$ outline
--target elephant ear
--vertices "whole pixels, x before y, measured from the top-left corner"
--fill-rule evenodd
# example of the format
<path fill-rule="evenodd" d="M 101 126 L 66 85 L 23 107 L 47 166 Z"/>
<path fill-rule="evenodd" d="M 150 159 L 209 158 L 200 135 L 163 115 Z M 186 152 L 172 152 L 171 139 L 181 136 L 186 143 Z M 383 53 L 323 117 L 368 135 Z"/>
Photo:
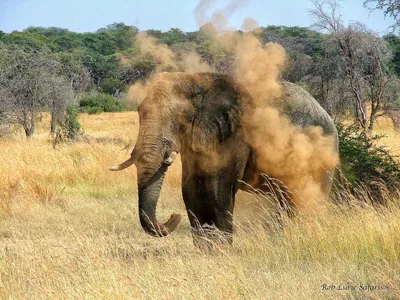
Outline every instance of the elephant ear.
<path fill-rule="evenodd" d="M 213 87 L 207 90 L 197 87 L 193 99 L 195 109 L 195 113 L 192 125 L 192 151 L 199 152 L 210 150 L 230 137 L 237 129 L 240 125 L 240 97 L 232 83 L 225 80 L 220 79 L 216 81 Z"/>

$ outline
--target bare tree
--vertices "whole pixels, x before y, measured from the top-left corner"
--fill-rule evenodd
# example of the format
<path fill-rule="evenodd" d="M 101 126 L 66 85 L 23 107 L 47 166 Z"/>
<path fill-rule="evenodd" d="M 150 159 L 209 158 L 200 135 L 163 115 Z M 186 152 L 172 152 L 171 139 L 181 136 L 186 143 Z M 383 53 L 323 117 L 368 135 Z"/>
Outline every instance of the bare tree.
<path fill-rule="evenodd" d="M 47 83 L 49 84 L 48 97 L 50 101 L 51 119 L 50 132 L 55 134 L 56 130 L 57 123 L 63 123 L 64 113 L 66 109 L 68 102 L 72 100 L 74 96 L 73 90 L 69 84 L 68 79 L 63 77 L 57 76 L 59 77 L 54 77 Z"/>
<path fill-rule="evenodd" d="M 317 29 L 327 32 L 331 40 L 337 47 L 340 60 L 338 62 L 339 71 L 338 76 L 344 79 L 344 82 L 351 93 L 351 99 L 354 115 L 356 120 L 361 127 L 368 130 L 372 130 L 377 117 L 383 115 L 382 111 L 388 90 L 387 88 L 390 78 L 387 72 L 386 67 L 390 60 L 391 54 L 386 42 L 380 38 L 361 23 L 355 22 L 346 27 L 343 24 L 339 11 L 339 1 L 335 0 L 313 0 L 314 9 L 310 11 L 315 21 L 313 25 Z"/>
<path fill-rule="evenodd" d="M 1 100 L 0 105 L 0 111 L 6 116 L 8 121 L 16 123 L 22 126 L 27 137 L 31 137 L 35 130 L 38 113 L 62 106 L 64 102 L 72 99 L 73 91 L 68 81 L 60 75 L 62 64 L 57 60 L 51 57 L 50 53 L 34 51 L 26 52 L 20 48 L 15 46 L 6 46 L 0 44 L 0 96 Z"/>
<path fill-rule="evenodd" d="M 91 82 L 90 72 L 83 66 L 83 63 L 80 58 L 70 53 L 60 53 L 55 56 L 56 60 L 60 62 L 59 68 L 57 71 L 57 76 L 52 77 L 49 83 L 49 89 L 51 105 L 50 109 L 51 115 L 51 121 L 50 132 L 54 134 L 56 130 L 57 123 L 62 123 L 64 118 L 64 113 L 66 109 L 68 102 L 73 98 L 75 94 L 85 91 L 89 86 Z"/>

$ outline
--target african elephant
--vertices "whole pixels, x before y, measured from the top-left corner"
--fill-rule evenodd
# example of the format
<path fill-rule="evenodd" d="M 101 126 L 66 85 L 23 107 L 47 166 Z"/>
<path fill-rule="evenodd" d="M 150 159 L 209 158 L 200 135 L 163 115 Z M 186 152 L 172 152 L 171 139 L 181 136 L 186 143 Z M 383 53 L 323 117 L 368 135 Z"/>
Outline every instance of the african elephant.
<path fill-rule="evenodd" d="M 227 242 L 232 242 L 232 220 L 236 194 L 239 189 L 247 189 L 241 182 L 252 183 L 250 179 L 254 177 L 254 151 L 246 139 L 242 121 L 244 111 L 253 109 L 251 97 L 247 90 L 230 76 L 212 73 L 201 73 L 191 74 L 178 72 L 157 74 L 148 87 L 146 96 L 138 108 L 140 124 L 136 145 L 129 159 L 118 166 L 112 167 L 112 171 L 122 170 L 133 164 L 137 167 L 138 180 L 139 214 L 141 225 L 148 234 L 158 237 L 166 236 L 176 228 L 181 219 L 180 214 L 173 214 L 164 225 L 156 219 L 156 208 L 165 173 L 174 160 L 177 154 L 181 153 L 182 169 L 182 194 L 194 236 L 201 235 L 203 225 L 215 226 L 227 235 Z M 323 133 L 334 138 L 337 150 L 337 133 L 333 121 L 318 103 L 300 87 L 284 82 L 283 87 L 286 97 L 293 98 L 283 104 L 280 109 L 295 125 L 304 127 L 310 125 L 322 127 Z M 327 170 L 323 181 L 324 189 L 328 194 L 332 181 L 330 174 L 332 170 Z M 296 101 L 296 92 L 300 92 L 304 96 Z"/>

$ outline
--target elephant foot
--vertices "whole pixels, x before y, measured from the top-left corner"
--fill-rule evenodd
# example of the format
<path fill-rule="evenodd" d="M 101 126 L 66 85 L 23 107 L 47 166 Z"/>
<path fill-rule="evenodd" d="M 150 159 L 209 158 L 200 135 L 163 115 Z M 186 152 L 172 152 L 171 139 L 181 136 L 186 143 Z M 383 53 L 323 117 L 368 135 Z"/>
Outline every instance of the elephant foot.
<path fill-rule="evenodd" d="M 192 228 L 192 233 L 194 244 L 196 247 L 206 252 L 220 249 L 222 247 L 228 245 L 232 245 L 233 241 L 233 237 L 232 233 L 220 230 L 214 226 L 206 224 L 198 228 Z"/>

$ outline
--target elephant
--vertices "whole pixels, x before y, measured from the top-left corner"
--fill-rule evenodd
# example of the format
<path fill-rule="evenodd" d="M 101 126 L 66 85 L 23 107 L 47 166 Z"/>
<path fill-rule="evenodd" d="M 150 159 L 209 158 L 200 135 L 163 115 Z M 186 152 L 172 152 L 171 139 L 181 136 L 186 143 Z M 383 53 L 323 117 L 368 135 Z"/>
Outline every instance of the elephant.
<path fill-rule="evenodd" d="M 233 214 L 236 192 L 240 189 L 247 190 L 247 183 L 251 183 L 257 169 L 255 165 L 254 150 L 246 139 L 242 119 L 245 112 L 254 109 L 249 92 L 231 76 L 214 73 L 194 73 L 174 72 L 172 73 L 161 73 L 155 76 L 147 88 L 147 94 L 139 106 L 139 132 L 136 144 L 129 159 L 109 170 L 118 171 L 135 164 L 137 169 L 137 176 L 140 223 L 146 233 L 156 237 L 166 236 L 174 230 L 181 220 L 181 215 L 173 213 L 166 223 L 160 223 L 156 216 L 156 207 L 166 171 L 174 161 L 178 153 L 181 155 L 182 169 L 182 194 L 194 238 L 203 236 L 206 227 L 216 228 L 226 235 L 224 242 L 232 243 L 233 223 Z M 320 126 L 324 135 L 333 137 L 337 152 L 337 131 L 332 119 L 313 97 L 299 86 L 283 82 L 283 87 L 285 100 L 279 109 L 295 126 Z M 332 182 L 332 170 L 327 170 L 323 180 L 324 190 L 329 193 Z"/>

